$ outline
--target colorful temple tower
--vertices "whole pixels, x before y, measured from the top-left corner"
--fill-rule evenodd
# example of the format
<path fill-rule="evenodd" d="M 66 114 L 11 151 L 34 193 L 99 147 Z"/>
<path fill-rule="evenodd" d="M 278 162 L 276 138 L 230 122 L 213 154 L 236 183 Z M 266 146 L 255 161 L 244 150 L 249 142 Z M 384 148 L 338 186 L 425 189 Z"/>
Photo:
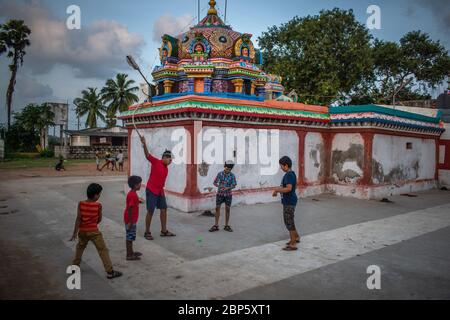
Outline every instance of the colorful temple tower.
<path fill-rule="evenodd" d="M 298 103 L 283 95 L 282 77 L 267 74 L 261 69 L 262 55 L 252 42 L 249 34 L 236 32 L 221 20 L 215 7 L 217 1 L 209 1 L 210 8 L 206 17 L 188 31 L 180 35 L 163 35 L 160 51 L 161 65 L 156 67 L 152 74 L 157 86 L 157 95 L 149 102 L 133 106 L 120 116 L 128 129 L 130 174 L 142 176 L 145 182 L 149 175 L 150 166 L 143 153 L 137 130 L 146 137 L 151 152 L 160 157 L 167 148 L 175 154 L 174 164 L 170 167 L 166 188 L 169 205 L 185 212 L 212 209 L 215 205 L 214 177 L 222 170 L 225 161 L 232 160 L 237 164 L 234 170 L 238 180 L 238 186 L 234 193 L 234 204 L 249 204 L 279 201 L 272 197 L 273 188 L 279 186 L 282 176 L 278 163 L 279 157 L 286 155 L 292 158 L 299 181 L 298 192 L 301 197 L 328 192 L 340 195 L 369 199 L 437 187 L 439 148 L 439 138 L 444 130 L 440 122 L 440 113 L 436 110 L 422 110 L 375 105 L 329 108 Z"/>
<path fill-rule="evenodd" d="M 165 98 L 194 94 L 202 96 L 210 96 L 258 101 L 264 101 L 267 95 L 268 99 L 280 97 L 284 89 L 279 77 L 265 74 L 260 68 L 262 61 L 262 53 L 255 48 L 251 39 L 252 35 L 234 31 L 221 20 L 215 8 L 216 1 L 210 1 L 210 8 L 206 17 L 198 24 L 182 35 L 164 35 L 160 53 L 161 66 L 156 67 L 152 74 L 157 86 L 158 97 Z"/>

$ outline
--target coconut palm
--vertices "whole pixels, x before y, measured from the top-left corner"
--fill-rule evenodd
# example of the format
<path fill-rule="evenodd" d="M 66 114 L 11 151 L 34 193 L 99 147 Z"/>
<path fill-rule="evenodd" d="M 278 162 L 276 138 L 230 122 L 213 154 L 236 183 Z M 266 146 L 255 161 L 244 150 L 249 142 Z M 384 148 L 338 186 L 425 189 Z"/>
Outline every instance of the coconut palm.
<path fill-rule="evenodd" d="M 7 57 L 12 59 L 12 62 L 9 67 L 11 74 L 6 96 L 7 108 L 7 126 L 10 127 L 12 105 L 12 101 L 16 80 L 17 72 L 19 68 L 23 64 L 25 52 L 25 48 L 31 44 L 28 38 L 32 31 L 26 26 L 22 20 L 11 20 L 0 26 L 0 55 L 7 52 Z"/>
<path fill-rule="evenodd" d="M 104 103 L 108 105 L 108 111 L 109 125 L 115 125 L 115 116 L 118 112 L 122 112 L 127 111 L 128 107 L 134 103 L 138 102 L 139 100 L 138 96 L 134 93 L 140 89 L 136 86 L 132 86 L 136 81 L 129 79 L 127 74 L 117 74 L 115 79 L 108 79 L 104 87 L 101 92 Z"/>
<path fill-rule="evenodd" d="M 103 102 L 101 95 L 97 93 L 97 88 L 90 88 L 82 91 L 82 97 L 74 99 L 74 104 L 77 108 L 77 115 L 81 117 L 87 115 L 85 125 L 89 128 L 96 128 L 98 123 L 98 119 L 105 121 L 105 117 L 104 115 L 107 111 L 107 109 Z"/>

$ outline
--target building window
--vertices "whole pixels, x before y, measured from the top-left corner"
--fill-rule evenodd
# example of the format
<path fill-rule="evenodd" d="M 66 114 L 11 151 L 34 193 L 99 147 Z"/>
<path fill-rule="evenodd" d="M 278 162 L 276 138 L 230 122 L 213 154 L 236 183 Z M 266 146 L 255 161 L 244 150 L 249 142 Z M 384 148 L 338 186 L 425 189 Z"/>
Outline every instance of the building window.
<path fill-rule="evenodd" d="M 407 142 L 406 145 L 406 149 L 408 150 L 412 150 L 413 149 L 413 145 L 412 142 Z"/>

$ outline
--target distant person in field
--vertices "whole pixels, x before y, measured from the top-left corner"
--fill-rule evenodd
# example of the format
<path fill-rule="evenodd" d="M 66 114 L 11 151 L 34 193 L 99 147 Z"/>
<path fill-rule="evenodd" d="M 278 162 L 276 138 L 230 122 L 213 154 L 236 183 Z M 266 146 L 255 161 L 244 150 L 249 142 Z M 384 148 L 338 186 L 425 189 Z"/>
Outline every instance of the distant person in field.
<path fill-rule="evenodd" d="M 234 167 L 234 163 L 230 161 L 227 161 L 224 166 L 224 170 L 218 174 L 214 182 L 214 186 L 218 188 L 216 199 L 215 225 L 208 231 L 213 232 L 219 231 L 219 225 L 220 213 L 222 204 L 225 204 L 225 225 L 224 230 L 230 232 L 234 232 L 229 224 L 232 201 L 232 190 L 237 187 L 237 183 L 235 175 L 231 172 Z"/>
<path fill-rule="evenodd" d="M 111 170 L 114 171 L 115 167 L 115 157 L 113 157 L 110 149 L 109 148 L 105 155 L 105 163 L 100 169 L 101 172 L 106 166 L 108 170 L 109 168 L 110 164 L 112 166 Z"/>
<path fill-rule="evenodd" d="M 164 189 L 168 173 L 168 167 L 172 162 L 172 153 L 167 150 L 162 154 L 162 159 L 159 159 L 150 154 L 147 146 L 145 137 L 141 137 L 141 141 L 145 155 L 151 166 L 151 170 L 146 189 L 146 197 L 147 211 L 146 222 L 145 239 L 150 240 L 154 240 L 150 230 L 152 220 L 155 209 L 160 209 L 161 229 L 160 237 L 174 237 L 176 235 L 167 229 L 167 204 Z"/>
<path fill-rule="evenodd" d="M 55 166 L 55 170 L 58 171 L 66 171 L 65 167 L 64 166 L 64 158 L 61 156 L 59 159 L 58 163 Z"/>
<path fill-rule="evenodd" d="M 273 193 L 274 198 L 279 194 L 281 194 L 281 199 L 283 207 L 283 216 L 285 225 L 290 235 L 290 241 L 286 245 L 286 247 L 282 250 L 289 251 L 297 251 L 297 244 L 300 243 L 300 236 L 296 230 L 295 221 L 295 211 L 298 199 L 296 194 L 297 178 L 295 173 L 292 169 L 292 161 L 289 157 L 285 156 L 279 160 L 280 167 L 285 174 L 282 180 L 281 187 L 277 188 Z"/>
<path fill-rule="evenodd" d="M 97 148 L 95 152 L 96 167 L 98 171 L 101 171 L 100 166 L 100 155 L 101 157 L 99 149 Z"/>
<path fill-rule="evenodd" d="M 116 162 L 118 165 L 118 170 L 121 172 L 125 171 L 124 170 L 124 155 L 122 151 L 123 150 L 119 150 L 119 152 L 116 157 L 116 161 L 118 162 Z"/>
<path fill-rule="evenodd" d="M 113 269 L 112 263 L 110 258 L 108 249 L 105 243 L 102 233 L 99 231 L 98 226 L 102 220 L 102 205 L 98 201 L 101 195 L 102 187 L 98 184 L 92 183 L 87 189 L 87 199 L 84 201 L 80 201 L 78 205 L 77 216 L 72 236 L 70 241 L 74 241 L 78 238 L 79 240 L 76 249 L 75 257 L 73 261 L 73 265 L 81 266 L 82 256 L 89 242 L 92 242 L 95 246 L 102 261 L 108 280 L 122 276 L 122 273 Z"/>

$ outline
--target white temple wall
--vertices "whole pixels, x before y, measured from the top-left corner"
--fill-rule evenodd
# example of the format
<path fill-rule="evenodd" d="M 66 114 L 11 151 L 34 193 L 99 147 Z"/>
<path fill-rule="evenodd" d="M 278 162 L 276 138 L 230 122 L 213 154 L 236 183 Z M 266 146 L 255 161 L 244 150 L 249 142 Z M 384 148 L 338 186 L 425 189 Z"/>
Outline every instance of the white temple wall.
<path fill-rule="evenodd" d="M 279 199 L 272 197 L 270 191 L 263 194 L 253 192 L 258 189 L 262 190 L 279 186 L 283 177 L 283 173 L 279 167 L 278 161 L 282 156 L 287 155 L 293 160 L 293 170 L 298 173 L 298 149 L 299 139 L 295 130 L 279 130 L 279 149 L 274 147 L 271 151 L 271 137 L 269 133 L 268 139 L 262 140 L 260 131 L 251 129 L 242 129 L 238 135 L 241 140 L 235 139 L 233 143 L 224 141 L 222 153 L 225 160 L 233 160 L 236 164 L 233 172 L 236 176 L 238 185 L 235 190 L 234 203 L 255 203 L 279 201 Z M 223 170 L 224 163 L 212 163 L 208 160 L 202 159 L 204 163 L 199 165 L 198 184 L 199 189 L 202 194 L 206 194 L 217 191 L 213 184 L 214 180 L 217 174 Z M 212 127 L 203 127 L 203 131 L 206 132 L 213 129 L 226 140 L 227 134 L 227 130 L 236 128 Z M 210 154 L 210 145 L 215 140 L 208 142 L 204 141 L 202 148 L 204 154 Z M 261 157 L 261 151 L 267 158 L 265 162 Z M 245 154 L 245 163 L 240 163 L 239 159 L 243 160 Z M 264 144 L 266 148 L 267 153 L 261 148 Z M 270 164 L 266 161 L 270 158 Z M 245 147 L 242 145 L 245 140 Z M 235 155 L 233 151 L 237 151 Z"/>
<path fill-rule="evenodd" d="M 176 141 L 172 141 L 172 133 L 176 130 L 185 130 L 184 127 L 168 127 L 166 128 L 159 128 L 139 129 L 139 131 L 146 139 L 149 150 L 155 157 L 160 158 L 166 149 L 171 150 L 180 142 Z M 146 159 L 144 153 L 139 137 L 136 131 L 132 129 L 130 152 L 131 152 L 130 163 L 130 171 L 131 175 L 137 175 L 143 178 L 144 187 L 148 180 L 151 166 L 150 162 Z M 169 191 L 179 193 L 183 193 L 186 186 L 186 164 L 177 164 L 175 159 L 173 164 L 169 168 L 169 172 L 166 184 L 166 190 Z"/>
<path fill-rule="evenodd" d="M 308 132 L 305 137 L 304 161 L 305 175 L 305 182 L 311 185 L 316 185 L 320 183 L 321 179 L 325 173 L 324 163 L 325 163 L 326 152 L 324 149 L 324 143 L 323 138 L 321 133 Z"/>
<path fill-rule="evenodd" d="M 373 157 L 372 174 L 373 184 L 378 185 L 388 184 L 395 185 L 401 185 L 409 182 L 423 180 L 431 180 L 435 179 L 436 162 L 436 145 L 435 140 L 406 137 L 383 135 L 378 134 L 374 136 L 373 147 Z"/>
<path fill-rule="evenodd" d="M 332 142 L 331 161 L 331 181 L 337 184 L 349 185 L 350 184 L 356 184 L 363 176 L 364 148 L 364 141 L 362 135 L 355 133 L 350 133 L 348 134 L 341 133 L 336 134 Z"/>

